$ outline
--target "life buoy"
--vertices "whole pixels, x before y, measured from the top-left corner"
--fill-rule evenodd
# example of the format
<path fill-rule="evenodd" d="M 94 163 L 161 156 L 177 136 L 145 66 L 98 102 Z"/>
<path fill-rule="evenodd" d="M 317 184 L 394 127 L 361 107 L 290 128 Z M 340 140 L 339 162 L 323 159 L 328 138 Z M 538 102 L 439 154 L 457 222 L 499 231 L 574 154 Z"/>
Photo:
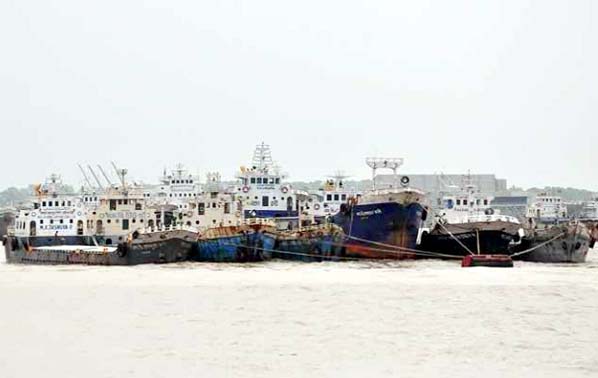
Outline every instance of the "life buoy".
<path fill-rule="evenodd" d="M 485 214 L 488 215 L 492 215 L 494 214 L 494 210 L 491 208 L 489 208 L 485 210 Z"/>
<path fill-rule="evenodd" d="M 284 185 L 281 189 L 281 192 L 285 194 L 287 193 L 289 189 L 285 186 Z"/>
<path fill-rule="evenodd" d="M 82 216 L 82 212 L 80 210 L 78 213 L 77 211 L 77 216 L 80 217 Z"/>
<path fill-rule="evenodd" d="M 314 207 L 315 210 L 319 210 L 320 209 L 320 205 L 319 204 L 315 204 Z"/>
<path fill-rule="evenodd" d="M 400 181 L 403 187 L 404 186 L 408 186 L 410 182 L 410 178 L 407 176 L 402 176 L 400 180 Z"/>
<path fill-rule="evenodd" d="M 248 193 L 250 189 L 248 186 L 244 186 L 242 189 L 242 190 L 244 193 Z"/>
<path fill-rule="evenodd" d="M 32 214 L 31 212 L 31 217 L 36 217 L 37 214 L 34 212 Z"/>

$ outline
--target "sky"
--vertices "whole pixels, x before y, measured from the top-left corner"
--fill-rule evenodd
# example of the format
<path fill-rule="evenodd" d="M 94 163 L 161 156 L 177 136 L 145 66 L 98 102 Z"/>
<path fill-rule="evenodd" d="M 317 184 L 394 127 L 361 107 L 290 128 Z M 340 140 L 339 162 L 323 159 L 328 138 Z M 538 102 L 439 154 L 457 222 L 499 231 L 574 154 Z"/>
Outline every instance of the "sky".
<path fill-rule="evenodd" d="M 255 145 L 263 141 L 271 145 L 273 156 L 292 180 L 320 180 L 339 169 L 356 179 L 371 177 L 364 158 L 372 156 L 405 158 L 403 173 L 494 173 L 516 186 L 571 186 L 598 191 L 597 151 L 598 112 L 598 5 L 589 0 L 437 1 L 267 0 L 169 1 L 3 0 L 0 4 L 0 135 L 4 151 L 0 188 L 36 183 L 55 172 L 74 185 L 83 182 L 77 163 L 108 166 L 110 161 L 129 169 L 131 178 L 155 183 L 165 168 L 181 163 L 194 172 L 220 171 L 224 179 L 232 179 L 239 166 L 249 164 Z"/>

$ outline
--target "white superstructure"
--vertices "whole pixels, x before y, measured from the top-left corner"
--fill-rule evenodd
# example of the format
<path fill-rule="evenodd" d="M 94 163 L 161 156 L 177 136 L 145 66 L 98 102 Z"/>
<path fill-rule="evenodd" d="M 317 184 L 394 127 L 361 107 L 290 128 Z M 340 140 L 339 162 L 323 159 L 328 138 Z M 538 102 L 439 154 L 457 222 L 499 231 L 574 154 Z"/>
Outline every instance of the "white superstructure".
<path fill-rule="evenodd" d="M 561 197 L 544 193 L 539 193 L 528 208 L 527 215 L 528 218 L 532 218 L 537 222 L 555 222 L 561 220 L 565 220 L 567 217 L 567 208 Z"/>
<path fill-rule="evenodd" d="M 256 147 L 253 158 L 252 164 L 249 168 L 241 167 L 237 177 L 239 183 L 235 188 L 236 194 L 242 205 L 242 209 L 244 218 L 274 218 L 289 221 L 298 217 L 298 208 L 297 197 L 295 192 L 290 185 L 283 182 L 286 177 L 274 163 L 272 159 L 270 147 L 263 143 Z"/>
<path fill-rule="evenodd" d="M 15 222 L 11 232 L 16 236 L 25 237 L 47 236 L 51 237 L 58 236 L 62 237 L 69 236 L 86 235 L 87 211 L 80 198 L 72 194 L 67 194 L 63 193 L 62 179 L 57 175 L 51 175 L 44 184 L 35 185 L 35 196 L 30 203 L 19 208 L 15 218 Z"/>

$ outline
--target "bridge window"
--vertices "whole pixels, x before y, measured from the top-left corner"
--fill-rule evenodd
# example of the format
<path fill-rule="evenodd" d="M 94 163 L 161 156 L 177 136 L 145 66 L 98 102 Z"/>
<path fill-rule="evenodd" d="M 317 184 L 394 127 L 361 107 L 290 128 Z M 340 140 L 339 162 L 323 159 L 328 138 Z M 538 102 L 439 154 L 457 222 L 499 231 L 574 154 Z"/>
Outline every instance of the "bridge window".
<path fill-rule="evenodd" d="M 116 210 L 117 203 L 116 200 L 112 199 L 111 198 L 109 205 L 109 209 L 112 210 Z"/>
<path fill-rule="evenodd" d="M 456 205 L 461 205 L 461 200 L 459 199 L 456 200 Z"/>
<path fill-rule="evenodd" d="M 46 207 L 46 203 L 44 200 L 42 203 L 43 208 L 44 207 Z"/>
<path fill-rule="evenodd" d="M 276 184 L 280 184 L 280 178 L 276 178 L 275 181 Z"/>
<path fill-rule="evenodd" d="M 256 181 L 258 185 L 259 184 L 262 184 L 262 178 L 260 177 L 258 177 Z"/>
<path fill-rule="evenodd" d="M 339 195 L 337 194 L 334 195 L 334 200 L 337 201 L 339 201 Z"/>
<path fill-rule="evenodd" d="M 253 184 L 257 183 L 256 182 L 256 178 L 255 177 L 251 177 L 250 179 L 250 183 Z"/>
<path fill-rule="evenodd" d="M 342 194 L 341 196 L 341 200 L 345 201 L 347 199 L 347 195 L 346 194 Z"/>
<path fill-rule="evenodd" d="M 122 222 L 122 229 L 124 230 L 128 230 L 129 228 L 129 220 L 127 219 L 123 219 Z"/>
<path fill-rule="evenodd" d="M 332 201 L 332 194 L 327 194 L 326 199 L 328 201 Z"/>
<path fill-rule="evenodd" d="M 463 205 L 468 205 L 468 200 L 464 199 L 463 201 Z"/>
<path fill-rule="evenodd" d="M 205 203 L 198 203 L 198 215 L 204 215 L 205 213 Z"/>

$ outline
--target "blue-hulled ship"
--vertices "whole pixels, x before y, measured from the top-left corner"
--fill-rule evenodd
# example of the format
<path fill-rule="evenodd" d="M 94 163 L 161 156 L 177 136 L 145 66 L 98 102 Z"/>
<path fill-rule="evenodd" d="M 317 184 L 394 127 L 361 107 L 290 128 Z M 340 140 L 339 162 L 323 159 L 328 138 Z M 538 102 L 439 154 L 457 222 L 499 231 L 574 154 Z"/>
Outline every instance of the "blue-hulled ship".
<path fill-rule="evenodd" d="M 304 227 L 296 230 L 288 231 L 277 231 L 275 244 L 272 253 L 272 257 L 286 260 L 290 260 L 310 262 L 317 262 L 335 260 L 344 257 L 344 235 L 341 228 L 333 224 Z"/>
<path fill-rule="evenodd" d="M 204 262 L 252 262 L 268 260 L 272 257 L 271 252 L 274 248 L 275 240 L 275 229 L 271 226 L 257 223 L 249 225 L 217 227 L 206 230 L 199 238 L 195 252 L 191 257 L 192 260 Z"/>
<path fill-rule="evenodd" d="M 402 165 L 403 159 L 367 158 L 366 163 L 373 169 L 373 189 L 360 196 L 353 197 L 343 204 L 339 213 L 332 217 L 332 222 L 342 227 L 345 234 L 345 255 L 349 257 L 380 259 L 397 259 L 414 258 L 418 234 L 420 228 L 427 215 L 426 194 L 420 190 L 409 187 L 409 179 L 405 176 L 398 178 L 396 171 Z M 376 187 L 376 170 L 382 168 L 393 169 L 396 184 L 390 187 L 381 189 Z"/>

